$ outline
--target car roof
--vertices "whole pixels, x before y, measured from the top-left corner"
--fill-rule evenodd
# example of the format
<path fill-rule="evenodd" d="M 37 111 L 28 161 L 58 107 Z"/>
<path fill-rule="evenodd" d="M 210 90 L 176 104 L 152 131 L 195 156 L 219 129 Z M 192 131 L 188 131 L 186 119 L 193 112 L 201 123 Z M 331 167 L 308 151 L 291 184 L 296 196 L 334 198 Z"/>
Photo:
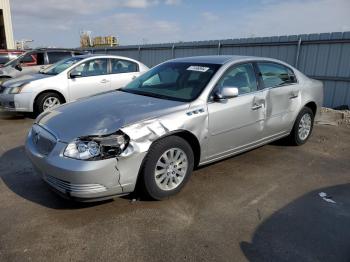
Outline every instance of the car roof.
<path fill-rule="evenodd" d="M 24 51 L 63 51 L 61 52 L 67 51 L 71 51 L 84 52 L 86 52 L 78 49 L 70 48 L 36 48 L 34 49 L 29 49 Z"/>
<path fill-rule="evenodd" d="M 128 57 L 112 55 L 110 54 L 85 54 L 83 55 L 76 55 L 76 57 L 79 57 L 84 59 L 89 58 L 99 58 L 97 57 L 106 58 L 115 58 L 126 59 L 132 61 L 137 61 L 133 59 Z"/>
<path fill-rule="evenodd" d="M 196 63 L 217 64 L 218 64 L 222 65 L 230 62 L 239 61 L 263 60 L 278 61 L 270 58 L 251 56 L 229 55 L 210 55 L 208 56 L 197 56 L 191 57 L 177 58 L 170 61 L 175 62 L 179 62 Z"/>

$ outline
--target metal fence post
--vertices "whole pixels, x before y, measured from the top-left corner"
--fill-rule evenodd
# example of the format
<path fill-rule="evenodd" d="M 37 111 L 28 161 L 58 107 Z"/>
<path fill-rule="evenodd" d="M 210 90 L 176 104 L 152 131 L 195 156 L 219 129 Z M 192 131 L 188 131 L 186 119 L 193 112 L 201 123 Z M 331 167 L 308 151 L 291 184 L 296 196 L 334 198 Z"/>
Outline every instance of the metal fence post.
<path fill-rule="evenodd" d="M 172 47 L 172 58 L 175 58 L 175 44 L 173 44 Z"/>
<path fill-rule="evenodd" d="M 138 60 L 141 61 L 141 47 L 139 44 L 138 49 Z"/>
<path fill-rule="evenodd" d="M 299 60 L 300 53 L 302 40 L 301 39 L 300 37 L 297 44 L 297 48 L 295 60 L 295 68 L 298 68 Z"/>
<path fill-rule="evenodd" d="M 221 53 L 221 43 L 219 40 L 218 45 L 218 50 L 217 54 L 220 55 Z"/>

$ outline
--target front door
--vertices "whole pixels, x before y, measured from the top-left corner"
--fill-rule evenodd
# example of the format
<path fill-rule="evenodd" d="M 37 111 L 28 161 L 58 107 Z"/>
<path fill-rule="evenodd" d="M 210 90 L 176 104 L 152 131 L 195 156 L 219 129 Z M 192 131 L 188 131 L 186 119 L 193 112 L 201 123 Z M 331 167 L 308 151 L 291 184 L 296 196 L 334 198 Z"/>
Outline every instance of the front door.
<path fill-rule="evenodd" d="M 70 101 L 100 93 L 110 90 L 110 76 L 107 71 L 108 65 L 108 59 L 104 58 L 96 58 L 84 62 L 76 66 L 70 73 L 78 76 L 73 78 L 68 78 L 69 87 Z"/>
<path fill-rule="evenodd" d="M 241 151 L 259 142 L 263 137 L 264 122 L 266 114 L 266 90 L 259 91 L 255 73 L 253 65 L 249 63 L 235 66 L 227 70 L 217 85 L 214 92 L 225 86 L 236 87 L 240 90 L 238 97 L 233 98 L 218 102 L 212 101 L 208 103 L 209 125 L 209 138 L 207 151 L 208 153 L 208 160 L 219 158 L 229 154 Z"/>

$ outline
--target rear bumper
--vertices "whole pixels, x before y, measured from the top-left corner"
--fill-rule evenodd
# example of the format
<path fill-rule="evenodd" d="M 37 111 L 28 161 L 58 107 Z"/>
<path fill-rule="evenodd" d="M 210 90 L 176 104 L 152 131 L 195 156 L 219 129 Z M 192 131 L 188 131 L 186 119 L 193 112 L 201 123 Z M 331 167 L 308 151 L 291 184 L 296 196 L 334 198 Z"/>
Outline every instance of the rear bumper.
<path fill-rule="evenodd" d="M 31 93 L 10 94 L 5 94 L 3 93 L 1 94 L 0 95 L 0 108 L 5 111 L 18 112 L 33 112 L 32 97 L 33 94 Z"/>

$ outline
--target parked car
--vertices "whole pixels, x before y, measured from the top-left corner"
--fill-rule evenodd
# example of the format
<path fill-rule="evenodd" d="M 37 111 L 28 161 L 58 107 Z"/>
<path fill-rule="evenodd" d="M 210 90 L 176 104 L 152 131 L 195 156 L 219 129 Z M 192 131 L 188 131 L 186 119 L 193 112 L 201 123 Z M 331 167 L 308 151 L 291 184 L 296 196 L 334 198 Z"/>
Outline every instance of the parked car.
<path fill-rule="evenodd" d="M 61 195 L 81 201 L 94 201 L 134 192 L 136 185 L 147 195 L 155 199 L 164 199 L 180 191 L 188 180 L 194 167 L 206 164 L 252 149 L 281 138 L 288 137 L 291 143 L 298 145 L 304 144 L 310 136 L 313 128 L 314 117 L 321 107 L 323 98 L 323 83 L 309 78 L 291 66 L 279 60 L 266 58 L 235 56 L 206 56 L 176 59 L 158 65 L 119 90 L 77 101 L 45 112 L 39 116 L 28 135 L 26 142 L 26 150 L 30 159 L 44 180 Z"/>
<path fill-rule="evenodd" d="M 54 106 L 88 96 L 108 91 L 122 87 L 148 69 L 145 65 L 135 60 L 124 57 L 108 55 L 83 55 L 68 58 L 58 62 L 50 67 L 35 74 L 21 76 L 11 80 L 4 82 L 0 88 L 0 107 L 6 111 L 31 112 L 40 113 Z"/>
<path fill-rule="evenodd" d="M 65 58 L 72 57 L 72 56 L 85 54 L 86 52 L 76 50 L 66 49 L 35 49 L 24 53 L 15 59 L 11 60 L 5 64 L 0 69 L 0 84 L 5 81 L 19 76 L 28 74 L 32 73 L 36 73 L 46 68 L 50 65 L 55 63 Z"/>
<path fill-rule="evenodd" d="M 18 50 L 0 50 L 0 67 L 1 67 L 5 64 L 11 60 L 16 58 L 20 55 L 24 53 L 24 51 Z"/>

